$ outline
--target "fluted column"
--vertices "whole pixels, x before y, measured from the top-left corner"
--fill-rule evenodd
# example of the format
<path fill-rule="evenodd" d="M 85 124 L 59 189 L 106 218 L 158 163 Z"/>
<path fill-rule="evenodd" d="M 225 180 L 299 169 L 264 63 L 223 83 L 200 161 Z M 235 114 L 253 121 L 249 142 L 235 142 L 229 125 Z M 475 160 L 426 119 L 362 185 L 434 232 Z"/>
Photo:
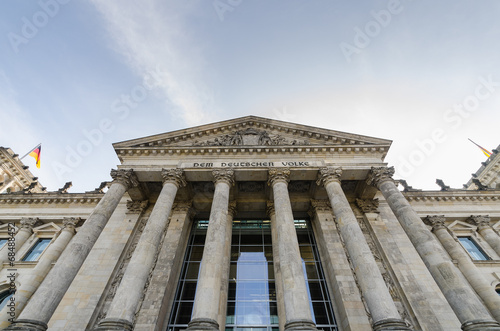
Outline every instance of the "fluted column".
<path fill-rule="evenodd" d="M 0 329 L 9 325 L 8 319 L 17 317 L 23 310 L 26 304 L 50 270 L 53 262 L 57 261 L 62 252 L 73 237 L 75 233 L 75 226 L 80 220 L 80 218 L 64 218 L 63 223 L 63 227 L 55 241 L 51 243 L 26 279 L 22 279 L 21 285 L 17 290 L 15 296 L 16 309 L 14 310 L 15 316 L 7 315 L 7 306 L 0 312 Z"/>
<path fill-rule="evenodd" d="M 0 271 L 3 267 L 3 263 L 9 261 L 9 252 L 12 251 L 8 249 L 13 245 L 9 243 L 13 243 L 16 260 L 19 260 L 18 252 L 27 240 L 33 233 L 33 227 L 39 222 L 39 218 L 22 218 L 20 222 L 21 227 L 16 234 L 13 241 L 9 241 L 4 245 L 0 251 Z"/>
<path fill-rule="evenodd" d="M 490 225 L 490 217 L 487 215 L 471 215 L 469 222 L 477 226 L 477 230 L 479 233 L 486 241 L 495 251 L 500 256 L 500 237 Z"/>
<path fill-rule="evenodd" d="M 122 197 L 128 188 L 139 184 L 132 170 L 111 170 L 111 177 L 114 179 L 112 184 L 79 231 L 74 237 L 63 252 L 55 265 L 34 294 L 17 320 L 5 330 L 21 330 L 25 331 L 46 330 L 48 322 L 61 300 L 89 253 Z"/>
<path fill-rule="evenodd" d="M 219 330 L 218 318 L 222 272 L 222 266 L 224 262 L 224 252 L 227 227 L 227 219 L 230 187 L 234 184 L 234 171 L 230 169 L 222 169 L 212 171 L 215 178 L 215 190 L 209 219 L 209 223 L 206 236 L 204 250 L 201 262 L 192 315 L 192 318 L 188 325 L 188 330 Z"/>
<path fill-rule="evenodd" d="M 432 216 L 428 216 L 425 220 L 426 223 L 432 226 L 432 230 L 452 259 L 457 261 L 459 269 L 479 296 L 480 296 L 486 306 L 497 321 L 500 321 L 500 297 L 493 288 L 486 280 L 472 261 L 470 257 L 465 251 L 461 245 L 449 232 L 445 225 L 445 217 L 442 215 L 434 215 Z"/>
<path fill-rule="evenodd" d="M 279 262 L 283 286 L 284 302 L 286 318 L 285 330 L 317 330 L 313 321 L 308 299 L 307 289 L 301 259 L 288 189 L 290 170 L 286 168 L 275 168 L 269 170 L 269 178 L 268 183 L 272 186 L 274 199 L 274 205 L 276 217 L 277 242 L 273 242 L 273 246 L 278 244 Z"/>
<path fill-rule="evenodd" d="M 134 316 L 140 303 L 144 288 L 156 258 L 156 253 L 161 241 L 162 236 L 168 224 L 168 220 L 179 187 L 185 186 L 186 182 L 181 169 L 162 169 L 163 187 L 143 231 L 111 304 L 105 319 L 100 322 L 96 330 L 133 330 Z"/>
<path fill-rule="evenodd" d="M 219 314 L 218 321 L 220 330 L 225 330 L 227 307 L 228 288 L 229 280 L 229 274 L 231 254 L 232 228 L 233 223 L 233 219 L 237 212 L 237 205 L 235 200 L 229 203 L 227 219 L 226 232 L 223 263 L 221 267 L 222 269 L 222 274 L 220 296 L 219 310 Z"/>
<path fill-rule="evenodd" d="M 342 171 L 340 168 L 325 167 L 319 170 L 317 185 L 323 184 L 327 192 L 340 233 L 343 238 L 358 280 L 362 294 L 365 299 L 373 320 L 373 330 L 394 330 L 395 327 L 399 330 L 410 330 L 405 321 L 401 318 L 378 267 L 355 216 L 341 187 L 340 178 Z"/>
<path fill-rule="evenodd" d="M 476 330 L 500 330 L 500 325 L 495 321 L 467 283 L 465 283 L 459 272 L 450 260 L 447 254 L 410 205 L 403 195 L 397 188 L 392 178 L 394 167 L 373 167 L 367 179 L 367 183 L 373 185 L 379 189 L 427 267 L 446 298 L 451 307 L 461 322 L 463 331 Z"/>
<path fill-rule="evenodd" d="M 284 331 L 286 320 L 286 314 L 284 300 L 284 293 L 282 280 L 281 273 L 281 269 L 279 255 L 279 248 L 277 244 L 273 244 L 278 242 L 278 237 L 276 221 L 276 215 L 273 202 L 269 201 L 267 203 L 267 214 L 269 215 L 271 224 L 272 254 L 273 252 L 273 263 L 275 278 L 275 284 L 277 305 L 279 324 L 279 329 Z"/>

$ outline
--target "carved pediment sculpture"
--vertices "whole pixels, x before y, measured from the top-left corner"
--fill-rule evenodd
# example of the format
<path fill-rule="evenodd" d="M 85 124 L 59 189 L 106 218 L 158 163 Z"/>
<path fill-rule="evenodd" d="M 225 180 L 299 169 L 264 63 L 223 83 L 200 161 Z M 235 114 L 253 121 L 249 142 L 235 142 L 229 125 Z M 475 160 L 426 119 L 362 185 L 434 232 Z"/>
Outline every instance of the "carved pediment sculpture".
<path fill-rule="evenodd" d="M 278 134 L 274 135 L 265 130 L 258 130 L 254 128 L 248 128 L 245 130 L 241 130 L 235 131 L 230 134 L 225 134 L 210 140 L 204 141 L 197 141 L 193 143 L 193 146 L 228 146 L 257 145 L 266 146 L 289 145 L 308 145 L 310 144 L 307 139 L 302 140 L 288 139 Z"/>

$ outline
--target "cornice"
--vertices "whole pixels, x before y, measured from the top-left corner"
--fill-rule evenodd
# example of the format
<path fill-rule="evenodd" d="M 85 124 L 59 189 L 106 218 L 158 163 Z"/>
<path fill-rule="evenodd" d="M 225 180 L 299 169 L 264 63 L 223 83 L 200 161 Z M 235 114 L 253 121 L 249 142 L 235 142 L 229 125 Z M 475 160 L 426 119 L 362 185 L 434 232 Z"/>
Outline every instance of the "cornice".
<path fill-rule="evenodd" d="M 52 194 L 50 193 L 28 194 L 17 194 L 6 194 L 0 195 L 0 205 L 23 204 L 67 204 L 71 203 L 84 204 L 96 204 L 100 201 L 104 194 L 104 193 L 81 194 L 81 193 Z"/>
<path fill-rule="evenodd" d="M 407 192 L 402 192 L 403 194 L 409 202 L 416 202 L 439 201 L 483 201 L 496 201 L 500 200 L 500 191 L 480 191 L 463 190 L 459 191 L 451 191 L 453 192 L 445 191 L 429 191 Z"/>
<path fill-rule="evenodd" d="M 240 155 L 244 154 L 253 155 L 277 155 L 286 154 L 303 155 L 319 153 L 352 154 L 361 154 L 368 155 L 370 154 L 384 157 L 388 153 L 389 146 L 383 145 L 340 145 L 336 146 L 328 145 L 298 146 L 295 145 L 291 146 L 272 146 L 268 147 L 256 146 L 244 146 L 190 147 L 179 146 L 165 147 L 138 147 L 116 148 L 117 157 L 152 156 L 193 155 Z"/>

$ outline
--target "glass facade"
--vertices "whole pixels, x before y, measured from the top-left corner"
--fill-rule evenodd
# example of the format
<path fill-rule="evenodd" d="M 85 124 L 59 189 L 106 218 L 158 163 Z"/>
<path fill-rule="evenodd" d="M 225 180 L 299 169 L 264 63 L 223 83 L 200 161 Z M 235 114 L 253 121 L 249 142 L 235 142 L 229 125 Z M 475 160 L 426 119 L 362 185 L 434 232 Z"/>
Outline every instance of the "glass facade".
<path fill-rule="evenodd" d="M 486 254 L 477 244 L 471 237 L 458 237 L 458 238 L 460 242 L 468 252 L 474 261 L 475 260 L 488 260 L 490 259 Z"/>
<path fill-rule="evenodd" d="M 239 331 L 278 331 L 278 319 L 277 302 L 274 272 L 270 224 L 270 220 L 235 220 L 233 224 L 226 319 L 226 330 Z M 313 233 L 308 221 L 299 220 L 295 222 L 305 276 L 308 286 L 308 291 L 313 319 L 319 329 L 328 330 L 337 330 L 331 304 L 319 258 Z M 189 240 L 185 258 L 167 329 L 169 331 L 178 331 L 186 328 L 191 318 L 199 270 L 205 239 L 208 220 L 195 221 Z"/>
<path fill-rule="evenodd" d="M 234 221 L 232 235 L 228 298 L 226 320 L 226 330 L 266 330 L 270 328 L 278 330 L 278 317 L 275 286 L 270 221 L 240 220 L 242 221 Z"/>
<path fill-rule="evenodd" d="M 35 245 L 33 245 L 29 252 L 23 257 L 22 261 L 34 261 L 38 260 L 39 257 L 47 247 L 51 241 L 53 239 L 49 239 L 43 238 L 44 239 L 39 239 Z"/>

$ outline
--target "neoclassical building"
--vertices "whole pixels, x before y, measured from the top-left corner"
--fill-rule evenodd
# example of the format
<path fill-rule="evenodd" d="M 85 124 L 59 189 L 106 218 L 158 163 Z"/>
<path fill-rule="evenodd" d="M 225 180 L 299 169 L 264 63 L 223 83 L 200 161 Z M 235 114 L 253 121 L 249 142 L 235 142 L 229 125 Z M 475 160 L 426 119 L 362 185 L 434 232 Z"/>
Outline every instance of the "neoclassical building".
<path fill-rule="evenodd" d="M 423 191 L 393 178 L 394 170 L 384 162 L 392 141 L 251 116 L 234 119 L 113 144 L 121 164 L 110 172 L 112 180 L 87 193 L 68 193 L 69 183 L 57 192 L 46 192 L 10 150 L 0 148 L 2 185 L 15 182 L 17 189 L 0 193 L 0 327 L 9 330 L 96 330 L 149 330 L 154 331 L 201 330 L 268 331 L 275 330 L 500 330 L 500 157 L 496 151 L 460 190 L 439 183 L 441 190 Z"/>

